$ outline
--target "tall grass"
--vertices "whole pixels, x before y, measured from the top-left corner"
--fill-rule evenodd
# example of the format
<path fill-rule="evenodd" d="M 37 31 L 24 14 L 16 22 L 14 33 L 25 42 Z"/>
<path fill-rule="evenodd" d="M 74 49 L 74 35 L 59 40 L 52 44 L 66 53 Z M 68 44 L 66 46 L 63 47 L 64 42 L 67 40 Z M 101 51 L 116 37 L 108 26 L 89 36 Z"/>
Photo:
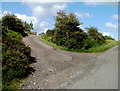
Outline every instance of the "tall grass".
<path fill-rule="evenodd" d="M 59 46 L 54 43 L 52 43 L 51 38 L 52 37 L 45 35 L 47 34 L 43 34 L 38 37 L 40 41 L 41 41 L 53 47 L 64 50 L 74 52 L 83 52 L 88 53 L 99 52 L 103 52 L 115 46 L 120 44 L 120 42 L 112 40 L 106 40 L 106 43 L 102 45 L 95 47 L 87 49 L 89 50 L 85 49 L 71 49 L 61 46 Z"/>

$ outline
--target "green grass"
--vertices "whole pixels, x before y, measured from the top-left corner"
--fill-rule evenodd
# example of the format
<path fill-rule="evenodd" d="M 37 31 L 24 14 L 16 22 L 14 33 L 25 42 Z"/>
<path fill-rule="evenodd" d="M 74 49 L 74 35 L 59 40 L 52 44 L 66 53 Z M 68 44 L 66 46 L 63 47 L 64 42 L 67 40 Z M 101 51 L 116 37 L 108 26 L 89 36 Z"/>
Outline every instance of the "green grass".
<path fill-rule="evenodd" d="M 5 87 L 4 91 L 13 91 L 17 90 L 20 83 L 20 80 L 18 79 L 14 79 L 11 83 L 10 85 Z"/>
<path fill-rule="evenodd" d="M 103 52 L 115 46 L 120 44 L 120 42 L 112 40 L 106 40 L 106 44 L 101 45 L 96 47 L 91 48 L 87 50 L 83 49 L 70 49 L 65 47 L 59 46 L 51 42 L 51 37 L 46 35 L 47 34 L 43 34 L 39 36 L 39 40 L 53 47 L 64 50 L 74 52 L 83 52 L 88 53 L 99 52 Z"/>
<path fill-rule="evenodd" d="M 20 84 L 24 83 L 27 79 L 27 77 L 23 79 L 18 79 L 16 78 L 12 81 L 10 85 L 5 87 L 4 91 L 15 91 L 19 89 L 22 89 L 22 87 L 20 87 Z"/>
<path fill-rule="evenodd" d="M 56 45 L 56 44 L 51 42 L 51 37 L 44 34 L 43 34 L 39 36 L 39 40 L 51 46 L 59 49 L 68 50 L 68 48 Z"/>
<path fill-rule="evenodd" d="M 88 49 L 88 52 L 103 52 L 115 46 L 120 44 L 120 42 L 115 41 L 111 40 L 107 40 L 107 43 L 99 46 Z"/>

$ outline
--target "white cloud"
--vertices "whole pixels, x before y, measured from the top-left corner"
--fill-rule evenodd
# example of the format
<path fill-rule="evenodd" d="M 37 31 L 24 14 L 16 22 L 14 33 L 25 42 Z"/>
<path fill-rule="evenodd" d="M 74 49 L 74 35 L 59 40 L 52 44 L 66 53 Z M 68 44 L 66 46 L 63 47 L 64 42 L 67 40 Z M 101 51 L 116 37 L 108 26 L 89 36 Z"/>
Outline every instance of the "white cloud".
<path fill-rule="evenodd" d="M 28 6 L 32 11 L 32 16 L 28 16 L 24 14 L 20 14 L 16 13 L 15 15 L 20 19 L 23 19 L 21 20 L 28 22 L 29 24 L 32 20 L 33 24 L 33 26 L 34 30 L 32 30 L 38 33 L 41 33 L 42 32 L 47 28 L 50 28 L 48 27 L 49 25 L 49 24 L 46 20 L 45 22 L 45 18 L 46 18 L 51 15 L 55 15 L 57 11 L 62 10 L 66 7 L 66 4 L 61 2 L 62 3 L 56 2 L 57 3 L 51 2 L 25 2 L 21 4 L 27 4 Z M 8 11 L 4 11 L 3 15 L 4 14 L 5 15 Z"/>
<path fill-rule="evenodd" d="M 118 29 L 118 24 L 113 24 L 110 22 L 109 22 L 105 24 L 106 28 L 111 30 L 115 30 Z"/>
<path fill-rule="evenodd" d="M 22 20 L 27 22 L 28 23 L 32 22 L 33 24 L 33 31 L 39 33 L 43 30 L 43 26 L 44 24 L 39 22 L 36 17 L 24 15 L 25 14 L 15 14 L 17 17 L 18 18 Z"/>
<path fill-rule="evenodd" d="M 43 32 L 48 26 L 49 24 L 45 21 L 38 21 L 38 19 L 36 17 L 24 15 L 25 14 L 20 15 L 22 14 L 15 14 L 18 18 L 23 20 L 24 21 L 28 22 L 29 24 L 32 20 L 34 30 L 32 31 L 39 33 Z"/>
<path fill-rule="evenodd" d="M 115 15 L 114 16 L 113 14 L 112 19 L 117 20 L 119 19 L 117 18 L 119 18 L 117 14 Z"/>
<path fill-rule="evenodd" d="M 45 33 L 45 35 L 48 29 L 46 27 L 43 31 Z"/>
<path fill-rule="evenodd" d="M 38 19 L 36 17 L 32 16 L 28 16 L 24 14 L 19 14 L 17 13 L 14 15 L 18 16 L 16 17 L 22 20 L 27 22 L 28 23 L 32 22 L 33 24 L 33 26 L 34 30 L 32 31 L 39 33 L 43 32 L 44 29 L 48 27 L 49 24 L 45 21 L 38 21 Z M 8 11 L 4 11 L 2 15 L 8 14 L 6 13 L 10 11 Z"/>
<path fill-rule="evenodd" d="M 7 13 L 11 14 L 11 12 L 9 11 L 5 11 L 4 10 L 3 15 L 9 14 Z"/>
<path fill-rule="evenodd" d="M 49 2 L 26 2 L 23 4 L 27 4 L 32 11 L 33 15 L 34 16 L 39 19 L 42 19 L 47 17 L 51 15 L 55 15 L 57 11 L 62 10 L 66 7 L 66 4 L 65 3 L 61 3 L 55 2 L 57 3 Z"/>
<path fill-rule="evenodd" d="M 76 17 L 82 18 L 87 17 L 88 18 L 93 17 L 93 15 L 89 13 L 79 13 L 77 12 L 74 14 L 78 16 Z"/>
<path fill-rule="evenodd" d="M 40 30 L 43 30 L 38 33 L 45 32 L 46 32 L 45 29 L 47 29 L 48 25 L 49 25 L 48 22 L 44 21 L 40 23 L 40 28 L 39 26 Z"/>
<path fill-rule="evenodd" d="M 34 30 L 35 30 L 39 33 L 43 32 L 46 28 L 49 28 L 48 25 L 49 27 L 49 23 L 46 21 L 45 20 L 45 19 L 52 15 L 55 15 L 57 11 L 62 10 L 64 10 L 66 6 L 66 3 L 62 3 L 61 1 L 61 3 L 57 2 L 44 2 L 40 1 L 42 2 L 38 1 L 40 2 L 25 2 L 22 4 L 26 4 L 32 11 L 32 13 L 33 17 L 29 17 L 30 19 L 30 20 L 33 19 L 35 20 L 34 26 Z M 27 16 L 21 16 L 25 18 Z M 26 19 L 28 20 L 29 20 L 29 19 Z"/>
<path fill-rule="evenodd" d="M 109 36 L 113 38 L 118 41 L 118 33 L 113 34 L 113 33 L 104 32 L 103 34 L 102 32 L 103 36 Z"/>
<path fill-rule="evenodd" d="M 9 11 L 3 11 L 5 12 L 0 11 L 0 18 L 1 18 L 5 15 L 9 13 L 10 14 L 12 13 Z"/>
<path fill-rule="evenodd" d="M 32 16 L 28 16 L 24 14 L 17 14 L 19 13 L 15 14 L 17 17 L 17 18 L 22 19 L 22 20 L 27 22 L 28 24 L 29 22 L 30 24 L 31 20 L 34 25 L 37 21 L 37 19 L 36 18 Z"/>
<path fill-rule="evenodd" d="M 110 36 L 110 33 L 106 32 L 105 33 L 104 31 L 103 36 Z"/>

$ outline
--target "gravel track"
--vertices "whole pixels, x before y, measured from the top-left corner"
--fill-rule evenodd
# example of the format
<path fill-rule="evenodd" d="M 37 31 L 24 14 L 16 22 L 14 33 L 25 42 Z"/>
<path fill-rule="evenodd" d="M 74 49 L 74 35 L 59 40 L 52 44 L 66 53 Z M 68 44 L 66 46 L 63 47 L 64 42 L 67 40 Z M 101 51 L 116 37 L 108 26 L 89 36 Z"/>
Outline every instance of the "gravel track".
<path fill-rule="evenodd" d="M 32 56 L 36 58 L 36 63 L 33 63 L 32 65 L 35 70 L 35 72 L 30 75 L 25 83 L 21 84 L 21 87 L 24 89 L 50 89 L 67 88 L 75 88 L 73 87 L 68 87 L 70 86 L 74 83 L 76 83 L 78 79 L 82 80 L 83 79 L 92 72 L 98 69 L 102 64 L 104 60 L 99 62 L 96 62 L 97 57 L 98 59 L 98 54 L 96 53 L 82 53 L 70 52 L 57 49 L 53 48 L 54 47 L 49 46 L 38 40 L 38 37 L 34 35 L 31 35 L 24 38 L 23 39 L 23 40 L 25 44 L 30 46 L 32 50 L 31 53 Z M 101 57 L 101 59 L 105 59 L 103 58 Z"/>

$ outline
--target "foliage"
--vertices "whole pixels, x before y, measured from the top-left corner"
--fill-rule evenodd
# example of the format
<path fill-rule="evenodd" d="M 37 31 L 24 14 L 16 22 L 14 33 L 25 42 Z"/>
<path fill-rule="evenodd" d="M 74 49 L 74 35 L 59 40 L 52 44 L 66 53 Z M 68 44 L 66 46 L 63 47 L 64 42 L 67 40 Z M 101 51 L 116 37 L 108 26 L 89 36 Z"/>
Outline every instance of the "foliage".
<path fill-rule="evenodd" d="M 26 22 L 22 22 L 25 29 L 25 31 L 30 32 L 31 29 L 33 29 L 33 23 L 31 22 L 30 24 Z"/>
<path fill-rule="evenodd" d="M 78 20 L 76 16 L 72 13 L 71 13 L 67 15 L 66 12 L 62 11 L 60 11 L 56 14 L 58 14 L 55 19 L 56 19 L 55 27 L 56 28 L 52 30 L 53 32 L 51 33 L 53 33 L 52 37 L 52 41 L 57 44 L 57 45 L 66 47 L 71 48 L 78 49 L 83 47 L 83 39 L 86 39 L 87 37 L 87 36 L 78 26 L 81 24 Z M 47 33 L 48 35 L 49 30 Z"/>
<path fill-rule="evenodd" d="M 54 32 L 53 30 L 47 30 L 46 34 L 49 36 L 52 36 Z"/>
<path fill-rule="evenodd" d="M 3 19 L 1 23 L 2 23 L 2 89 L 5 91 L 9 91 L 15 89 L 17 85 L 15 85 L 17 80 L 17 82 L 21 81 L 19 80 L 27 76 L 33 71 L 34 71 L 32 67 L 30 65 L 34 60 L 34 58 L 30 56 L 31 49 L 22 42 L 22 38 L 25 34 L 26 36 L 25 29 L 26 29 L 23 24 L 23 22 L 14 15 L 7 14 L 7 15 L 2 18 Z"/>
<path fill-rule="evenodd" d="M 96 40 L 96 44 L 97 43 L 96 45 L 101 45 L 101 44 L 105 43 L 105 39 L 103 35 L 100 33 L 99 33 L 97 28 L 95 27 L 91 27 L 89 28 L 85 28 L 87 29 L 87 33 L 90 38 L 90 40 Z"/>
<path fill-rule="evenodd" d="M 57 14 L 57 15 L 55 19 L 56 20 L 55 24 L 55 28 L 52 30 L 48 30 L 46 33 L 47 35 L 52 37 L 51 41 L 54 43 L 55 43 L 59 46 L 68 47 L 66 48 L 73 49 L 88 49 L 98 45 L 100 45 L 104 43 L 105 43 L 105 39 L 103 35 L 102 34 L 98 32 L 98 29 L 94 27 L 87 28 L 85 29 L 89 32 L 85 33 L 80 27 L 77 26 L 80 26 L 82 23 L 81 24 L 74 13 L 66 14 L 67 13 L 63 11 L 59 11 Z"/>
<path fill-rule="evenodd" d="M 109 36 L 104 36 L 105 39 L 108 40 L 116 40 L 111 37 Z"/>
<path fill-rule="evenodd" d="M 28 35 L 24 32 L 27 31 L 31 31 L 29 30 L 33 28 L 33 27 L 32 23 L 28 24 L 27 22 L 24 22 L 16 17 L 14 14 L 8 14 L 10 13 L 6 14 L 6 15 L 2 17 L 2 26 L 4 26 L 4 29 L 9 29 L 19 33 L 23 36 L 27 36 Z"/>
<path fill-rule="evenodd" d="M 4 30 L 2 31 L 3 33 L 2 39 L 3 43 L 2 51 L 3 55 L 2 69 L 3 77 L 3 89 L 4 89 L 11 84 L 12 81 L 16 78 L 22 78 L 28 75 L 28 73 L 29 73 L 31 72 L 27 69 L 31 69 L 30 65 L 31 61 L 30 62 L 31 58 L 30 53 L 30 48 L 26 46 L 25 47 L 25 43 L 24 45 L 22 41 L 21 42 L 22 36 L 20 34 L 15 32 L 11 30 Z"/>
<path fill-rule="evenodd" d="M 112 40 L 106 40 L 106 43 L 99 46 L 93 47 L 87 50 L 90 52 L 103 52 L 115 46 L 120 44 L 120 42 L 114 40 L 110 41 Z"/>
<path fill-rule="evenodd" d="M 51 46 L 56 48 L 61 49 L 68 51 L 75 52 L 83 52 L 87 53 L 96 52 L 103 52 L 115 46 L 120 44 L 120 42 L 119 42 L 112 40 L 106 40 L 106 43 L 105 43 L 101 45 L 97 45 L 92 47 L 93 48 L 85 49 L 72 49 L 65 47 L 56 45 L 55 43 L 51 42 L 51 37 L 45 34 L 41 34 L 43 35 L 39 36 L 39 40 L 42 41 L 47 44 Z M 88 40 L 88 42 L 89 42 L 89 41 Z M 93 41 L 93 43 L 94 43 L 94 42 Z M 91 42 L 91 44 L 92 44 L 92 43 Z"/>
<path fill-rule="evenodd" d="M 84 40 L 84 49 L 90 49 L 88 48 L 96 47 L 98 45 L 96 40 L 93 39 L 89 36 L 88 38 Z"/>
<path fill-rule="evenodd" d="M 51 42 L 52 37 L 47 35 L 48 34 L 43 34 L 38 37 L 40 41 L 41 41 L 49 45 L 60 49 L 64 49 L 65 50 L 64 48 L 66 47 L 56 45 L 55 43 Z"/>
<path fill-rule="evenodd" d="M 79 21 L 75 14 L 73 13 L 71 13 L 67 14 L 67 13 L 63 11 L 59 11 L 58 13 L 57 11 L 57 16 L 55 18 L 55 28 L 53 30 L 49 30 L 46 32 L 47 36 L 50 36 L 49 42 L 50 41 L 58 46 L 61 46 L 65 48 L 71 49 L 75 49 L 84 50 L 99 46 L 105 44 L 106 44 L 106 40 L 110 39 L 113 40 L 112 38 L 107 36 L 103 36 L 102 33 L 98 32 L 98 29 L 96 27 L 92 27 L 92 26 L 88 28 L 86 28 L 87 32 L 86 32 L 79 27 L 79 26 L 84 23 L 79 22 Z M 46 38 L 48 41 L 47 37 Z M 46 36 L 45 34 L 44 36 Z"/>

